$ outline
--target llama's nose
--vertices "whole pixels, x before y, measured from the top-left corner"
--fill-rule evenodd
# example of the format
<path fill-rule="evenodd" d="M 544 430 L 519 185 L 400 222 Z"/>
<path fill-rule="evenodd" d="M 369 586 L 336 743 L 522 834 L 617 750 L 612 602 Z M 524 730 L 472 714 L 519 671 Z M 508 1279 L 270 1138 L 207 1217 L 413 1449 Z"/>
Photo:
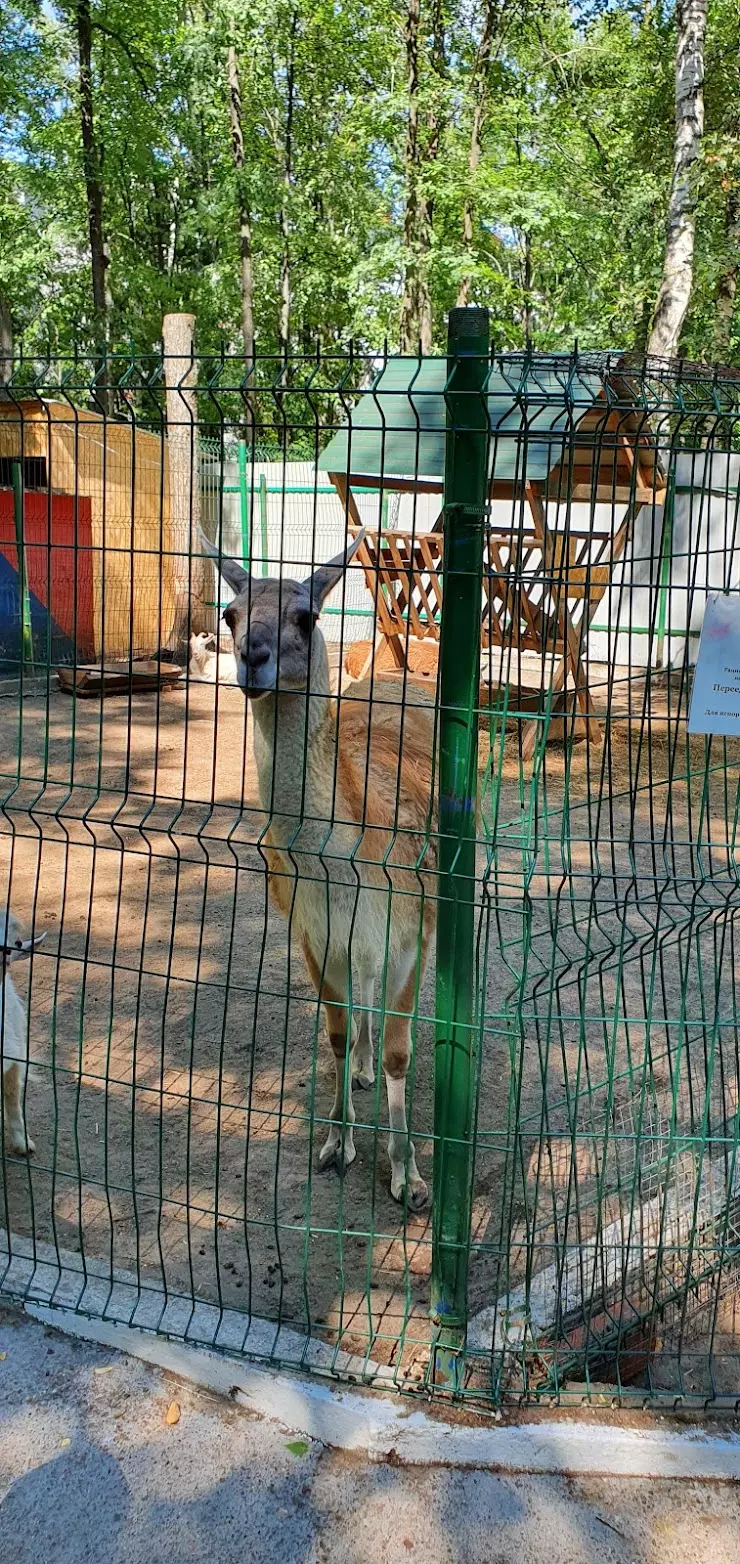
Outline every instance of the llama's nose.
<path fill-rule="evenodd" d="M 253 642 L 253 640 L 249 642 L 248 651 L 248 659 L 250 667 L 254 670 L 258 669 L 268 662 L 270 655 L 270 648 L 268 643 L 264 641 Z"/>

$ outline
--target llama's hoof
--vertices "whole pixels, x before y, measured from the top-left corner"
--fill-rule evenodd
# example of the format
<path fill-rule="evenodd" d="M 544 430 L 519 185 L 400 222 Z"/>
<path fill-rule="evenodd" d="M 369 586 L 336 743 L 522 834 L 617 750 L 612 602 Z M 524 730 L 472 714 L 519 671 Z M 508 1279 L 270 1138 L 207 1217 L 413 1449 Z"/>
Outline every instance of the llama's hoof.
<path fill-rule="evenodd" d="M 363 1068 L 359 1068 L 357 1073 L 353 1073 L 352 1081 L 354 1086 L 364 1090 L 372 1088 L 375 1083 L 375 1075 Z"/>
<path fill-rule="evenodd" d="M 12 1156 L 24 1157 L 32 1155 L 35 1151 L 35 1144 L 28 1136 L 19 1137 L 7 1141 L 7 1153 Z"/>
<path fill-rule="evenodd" d="M 347 1137 L 343 1141 L 340 1135 L 333 1135 L 328 1138 L 319 1155 L 318 1164 L 319 1170 L 323 1172 L 333 1168 L 341 1175 L 347 1172 L 356 1157 L 356 1149 L 352 1139 Z"/>
<path fill-rule="evenodd" d="M 429 1197 L 428 1188 L 424 1180 L 417 1176 L 409 1181 L 408 1187 L 404 1178 L 397 1183 L 392 1180 L 391 1187 L 391 1193 L 393 1197 L 400 1205 L 408 1201 L 408 1209 L 413 1212 L 420 1212 L 426 1207 Z"/>
<path fill-rule="evenodd" d="M 375 1083 L 375 1077 L 372 1053 L 359 1050 L 355 1044 L 351 1057 L 352 1077 L 352 1084 L 362 1089 L 370 1089 Z"/>

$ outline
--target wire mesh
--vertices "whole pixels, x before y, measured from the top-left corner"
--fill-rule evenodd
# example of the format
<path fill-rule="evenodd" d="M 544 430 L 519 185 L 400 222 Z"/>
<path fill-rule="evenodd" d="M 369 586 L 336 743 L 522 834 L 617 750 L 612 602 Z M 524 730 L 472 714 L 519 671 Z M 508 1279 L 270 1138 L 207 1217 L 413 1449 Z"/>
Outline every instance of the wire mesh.
<path fill-rule="evenodd" d="M 436 1395 L 439 1318 L 431 1315 L 435 1222 L 452 1196 L 432 1179 L 441 1126 L 435 1103 L 440 662 L 454 668 L 457 647 L 440 643 L 446 552 L 457 518 L 445 485 L 445 439 L 482 422 L 489 498 L 480 526 L 480 679 L 467 715 L 478 735 L 474 847 L 474 1015 L 468 1026 L 473 1087 L 464 1247 L 466 1311 L 455 1390 L 472 1404 L 608 1393 L 621 1400 L 740 1403 L 738 1118 L 740 1091 L 736 982 L 738 741 L 686 733 L 688 701 L 707 591 L 739 592 L 738 505 L 740 382 L 693 367 L 605 355 L 491 353 L 466 417 L 453 408 L 448 360 L 361 355 L 244 363 L 227 353 L 197 359 L 194 385 L 174 386 L 162 356 L 111 358 L 105 386 L 97 364 L 21 362 L 0 397 L 0 660 L 2 902 L 25 935 L 48 934 L 43 946 L 3 969 L 0 1282 L 6 1291 L 293 1367 Z M 191 658 L 191 634 L 210 634 L 234 664 L 233 682 L 202 678 Z M 246 698 L 236 682 L 259 640 L 280 694 Z M 332 581 L 314 573 L 358 538 L 358 551 Z M 23 1156 L 14 1106 L 18 1091 L 35 1154 Z M 221 557 L 208 559 L 200 526 Z"/>

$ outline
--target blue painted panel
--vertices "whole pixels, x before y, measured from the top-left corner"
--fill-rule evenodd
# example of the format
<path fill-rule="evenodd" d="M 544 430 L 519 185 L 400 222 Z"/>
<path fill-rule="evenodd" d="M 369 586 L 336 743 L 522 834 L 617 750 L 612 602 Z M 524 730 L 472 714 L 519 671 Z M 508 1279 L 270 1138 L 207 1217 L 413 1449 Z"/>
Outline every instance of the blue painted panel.
<path fill-rule="evenodd" d="M 20 586 L 18 573 L 0 551 L 0 676 L 17 676 L 21 660 L 22 638 Z M 74 662 L 74 647 L 70 638 L 51 617 L 43 604 L 33 592 L 29 593 L 34 660 L 45 666 L 59 662 L 70 663 Z"/>

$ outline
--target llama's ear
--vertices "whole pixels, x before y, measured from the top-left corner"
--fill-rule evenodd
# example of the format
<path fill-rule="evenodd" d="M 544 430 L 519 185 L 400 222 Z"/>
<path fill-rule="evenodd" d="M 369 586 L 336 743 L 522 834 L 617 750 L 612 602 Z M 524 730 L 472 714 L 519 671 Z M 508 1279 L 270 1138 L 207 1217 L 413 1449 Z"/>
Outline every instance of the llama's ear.
<path fill-rule="evenodd" d="M 364 539 L 365 533 L 363 528 L 347 548 L 313 573 L 304 584 L 308 589 L 310 595 L 312 608 L 315 614 L 319 613 L 326 598 L 339 581 Z"/>
<path fill-rule="evenodd" d="M 202 529 L 198 529 L 202 547 L 207 554 L 217 562 L 220 573 L 237 594 L 243 591 L 250 579 L 249 573 L 233 559 L 220 553 L 218 549 L 205 534 Z"/>

